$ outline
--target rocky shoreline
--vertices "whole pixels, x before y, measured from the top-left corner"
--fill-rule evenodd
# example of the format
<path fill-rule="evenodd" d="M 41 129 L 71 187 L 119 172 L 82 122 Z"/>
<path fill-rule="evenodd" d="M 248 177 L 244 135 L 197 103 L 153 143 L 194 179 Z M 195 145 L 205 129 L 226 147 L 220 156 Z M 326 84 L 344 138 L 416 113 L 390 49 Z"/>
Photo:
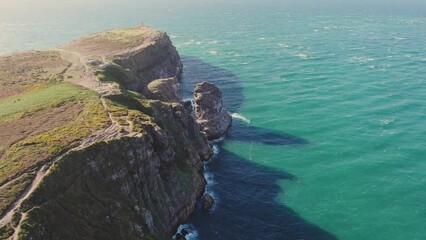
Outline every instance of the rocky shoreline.
<path fill-rule="evenodd" d="M 17 94 L 32 96 L 33 92 L 14 92 L 17 86 L 22 88 L 37 84 L 42 90 L 64 85 L 71 89 L 75 85 L 81 86 L 94 99 L 98 98 L 98 102 L 91 100 L 99 110 L 94 117 L 104 119 L 104 123 L 83 136 L 77 136 L 72 145 L 63 144 L 53 151 L 47 142 L 44 146 L 46 154 L 35 156 L 39 161 L 3 178 L 0 187 L 1 194 L 11 196 L 9 202 L 1 202 L 6 208 L 2 209 L 0 223 L 0 239 L 170 239 L 178 227 L 194 211 L 196 199 L 203 194 L 206 182 L 203 175 L 203 161 L 207 161 L 213 152 L 208 140 L 223 134 L 232 122 L 223 106 L 220 91 L 213 85 L 204 82 L 196 90 L 196 110 L 194 114 L 191 105 L 183 101 L 179 94 L 179 85 L 177 79 L 182 70 L 182 64 L 178 53 L 166 33 L 145 27 L 140 28 L 118 29 L 91 35 L 52 50 L 48 55 L 43 52 L 30 54 L 24 69 L 0 70 L 10 75 L 11 79 L 21 79 L 11 88 L 6 84 L 1 85 L 12 95 Z M 19 118 L 33 120 L 41 110 L 53 111 L 64 104 L 75 104 L 86 101 L 86 95 L 78 98 L 71 96 L 58 105 L 47 104 L 34 110 L 33 115 L 23 115 Z M 19 142 L 6 146 L 2 159 L 11 156 L 9 152 L 17 146 L 24 146 L 21 151 L 27 151 L 31 146 Z M 50 56 L 57 56 L 50 65 L 30 66 L 38 64 L 35 60 L 40 54 L 42 59 Z M 76 113 L 84 122 L 73 131 L 83 131 L 78 127 L 83 126 L 90 130 L 93 123 L 88 121 L 81 111 Z M 55 70 L 56 78 L 52 80 L 53 72 L 49 67 L 58 61 L 64 61 L 63 70 Z M 0 60 L 6 62 L 21 61 L 22 55 L 9 55 Z M 35 80 L 32 71 L 47 73 L 48 77 Z M 41 134 L 59 134 L 58 129 L 47 128 Z M 30 176 L 23 186 L 16 184 L 20 178 Z M 60 143 L 67 135 L 55 137 Z M 17 158 L 15 162 L 23 162 L 26 158 Z M 214 203 L 207 196 L 209 207 Z M 18 185 L 22 190 L 12 192 Z"/>

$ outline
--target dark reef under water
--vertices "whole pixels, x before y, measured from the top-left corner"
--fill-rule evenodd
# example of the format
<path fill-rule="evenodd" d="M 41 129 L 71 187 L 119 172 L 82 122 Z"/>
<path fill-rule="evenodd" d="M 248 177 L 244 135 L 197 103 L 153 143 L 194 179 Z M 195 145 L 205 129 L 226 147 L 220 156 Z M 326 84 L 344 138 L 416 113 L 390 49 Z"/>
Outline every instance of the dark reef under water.
<path fill-rule="evenodd" d="M 211 176 L 213 183 L 210 183 L 209 189 L 216 198 L 214 210 L 208 213 L 202 211 L 199 205 L 196 211 L 188 221 L 197 231 L 199 239 L 283 239 L 294 240 L 299 239 L 334 240 L 336 237 L 302 218 L 290 208 L 277 202 L 276 199 L 282 190 L 278 184 L 280 180 L 294 181 L 297 177 L 289 173 L 274 170 L 251 162 L 222 148 L 223 142 L 217 142 L 218 152 L 206 165 L 206 174 Z M 183 56 L 182 60 L 184 69 L 181 80 L 181 90 L 184 98 L 192 98 L 192 92 L 197 82 L 208 81 L 216 84 L 222 90 L 225 105 L 230 112 L 236 113 L 243 103 L 242 83 L 237 76 L 225 70 L 209 64 L 196 58 Z M 241 141 L 256 142 L 273 145 L 300 145 L 309 144 L 308 140 L 283 133 L 250 126 L 241 121 L 236 120 L 225 135 L 226 141 Z"/>

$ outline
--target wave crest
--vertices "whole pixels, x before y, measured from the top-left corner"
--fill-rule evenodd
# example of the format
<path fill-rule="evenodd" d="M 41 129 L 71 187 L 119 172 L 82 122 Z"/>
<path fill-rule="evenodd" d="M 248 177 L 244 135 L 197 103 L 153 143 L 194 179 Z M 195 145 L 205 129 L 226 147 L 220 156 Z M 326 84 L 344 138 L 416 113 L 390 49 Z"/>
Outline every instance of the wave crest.
<path fill-rule="evenodd" d="M 251 122 L 250 119 L 249 119 L 242 115 L 237 113 L 233 113 L 231 114 L 232 118 L 237 119 L 239 119 L 248 124 L 252 123 Z"/>

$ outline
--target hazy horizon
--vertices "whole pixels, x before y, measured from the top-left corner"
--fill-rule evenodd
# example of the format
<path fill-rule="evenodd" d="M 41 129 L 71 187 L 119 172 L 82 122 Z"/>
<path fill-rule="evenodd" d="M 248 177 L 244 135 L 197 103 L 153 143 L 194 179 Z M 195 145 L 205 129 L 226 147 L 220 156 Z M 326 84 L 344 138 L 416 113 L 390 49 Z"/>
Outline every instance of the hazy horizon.
<path fill-rule="evenodd" d="M 128 7 L 177 10 L 183 8 L 193 8 L 196 10 L 213 7 L 225 7 L 230 8 L 237 7 L 241 9 L 252 6 L 275 7 L 282 7 L 292 11 L 303 10 L 332 10 L 367 11 L 402 12 L 411 11 L 426 14 L 426 1 L 420 0 L 361 0 L 357 1 L 331 0 L 266 0 L 262 1 L 258 0 L 250 0 L 246 1 L 238 0 L 231 1 L 225 0 L 210 0 L 201 2 L 194 0 L 175 1 L 169 0 L 156 0 L 158 1 L 143 0 L 139 1 L 135 0 L 131 0 L 123 2 L 107 2 L 99 0 L 88 0 L 84 1 L 80 0 L 74 1 L 69 0 L 63 1 L 41 0 L 28 0 L 24 3 L 20 1 L 0 0 L 2 7 L 0 10 L 0 16 L 11 15 L 21 11 L 34 10 L 66 9 L 75 10 L 87 7 L 89 8 L 98 6 L 107 7 L 117 6 Z"/>

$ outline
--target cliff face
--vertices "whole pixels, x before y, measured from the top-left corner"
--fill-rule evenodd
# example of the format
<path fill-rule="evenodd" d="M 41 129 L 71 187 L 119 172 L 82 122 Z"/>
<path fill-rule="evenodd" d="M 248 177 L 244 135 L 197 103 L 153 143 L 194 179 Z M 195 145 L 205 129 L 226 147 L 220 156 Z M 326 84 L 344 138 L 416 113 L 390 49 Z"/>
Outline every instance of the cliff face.
<path fill-rule="evenodd" d="M 161 127 L 146 127 L 146 133 L 132 137 L 126 136 L 104 142 L 99 142 L 81 150 L 72 152 L 64 157 L 53 166 L 55 170 L 45 178 L 42 184 L 23 205 L 21 212 L 25 212 L 26 217 L 21 224 L 20 239 L 150 239 L 168 239 L 179 223 L 185 220 L 194 209 L 194 201 L 203 191 L 205 183 L 202 173 L 204 160 L 209 156 L 210 150 L 204 138 L 199 135 L 199 129 L 192 119 L 189 112 L 178 103 L 171 106 L 156 102 L 154 107 Z"/>
<path fill-rule="evenodd" d="M 176 77 L 182 72 L 182 65 L 179 55 L 167 34 L 163 32 L 145 27 L 136 29 L 117 29 L 102 33 L 93 34 L 70 43 L 60 48 L 67 50 L 67 51 L 76 52 L 86 56 L 91 63 L 98 66 L 99 70 L 108 72 L 114 80 L 118 82 L 128 89 L 141 92 L 152 80 Z"/>
<path fill-rule="evenodd" d="M 178 53 L 166 34 L 162 34 L 159 38 L 155 39 L 153 43 L 145 47 L 127 50 L 116 54 L 112 57 L 115 63 L 135 74 L 134 80 L 125 85 L 126 87 L 132 90 L 138 91 L 142 91 L 145 86 L 154 79 L 159 79 L 175 77 L 181 73 L 182 69 L 182 64 Z"/>
<path fill-rule="evenodd" d="M 203 162 L 211 156 L 211 149 L 205 136 L 191 115 L 192 107 L 181 100 L 176 94 L 179 90 L 175 77 L 181 72 L 181 65 L 179 56 L 165 33 L 144 28 L 111 31 L 89 36 L 54 51 L 62 61 L 66 58 L 65 70 L 54 70 L 62 74 L 58 77 L 60 84 L 80 85 L 92 93 L 77 99 L 82 104 L 89 98 L 91 104 L 99 107 L 95 116 L 102 116 L 103 124 L 95 124 L 80 112 L 82 122 L 74 126 L 73 132 L 79 132 L 83 126 L 91 130 L 84 135 L 77 135 L 70 145 L 65 143 L 57 146 L 53 152 L 46 142 L 46 154 L 38 157 L 38 162 L 16 171 L 15 175 L 1 176 L 0 196 L 14 196 L 2 201 L 0 225 L 0 239 L 170 239 L 179 224 L 187 218 L 194 209 L 196 199 L 204 191 Z M 42 108 L 38 107 L 32 115 L 21 114 L 23 119 L 54 111 L 62 106 L 48 104 Z M 34 143 L 18 142 L 21 150 L 31 158 L 34 153 L 26 149 Z M 70 132 L 65 128 L 63 136 L 55 136 L 55 141 L 61 142 Z M 10 156 L 9 151 L 17 144 L 8 146 L 1 153 L 5 156 Z M 46 65 L 34 68 L 46 72 Z M 99 103 L 95 102 L 93 93 L 97 93 Z M 3 168 L 8 166 L 8 162 L 1 162 Z M 49 88 L 58 84 L 49 82 Z M 58 132 L 54 128 L 43 130 Z M 6 121 L 16 121 L 16 116 Z M 74 101 L 76 97 L 72 95 L 70 99 Z M 25 182 L 19 181 L 24 176 Z"/>

